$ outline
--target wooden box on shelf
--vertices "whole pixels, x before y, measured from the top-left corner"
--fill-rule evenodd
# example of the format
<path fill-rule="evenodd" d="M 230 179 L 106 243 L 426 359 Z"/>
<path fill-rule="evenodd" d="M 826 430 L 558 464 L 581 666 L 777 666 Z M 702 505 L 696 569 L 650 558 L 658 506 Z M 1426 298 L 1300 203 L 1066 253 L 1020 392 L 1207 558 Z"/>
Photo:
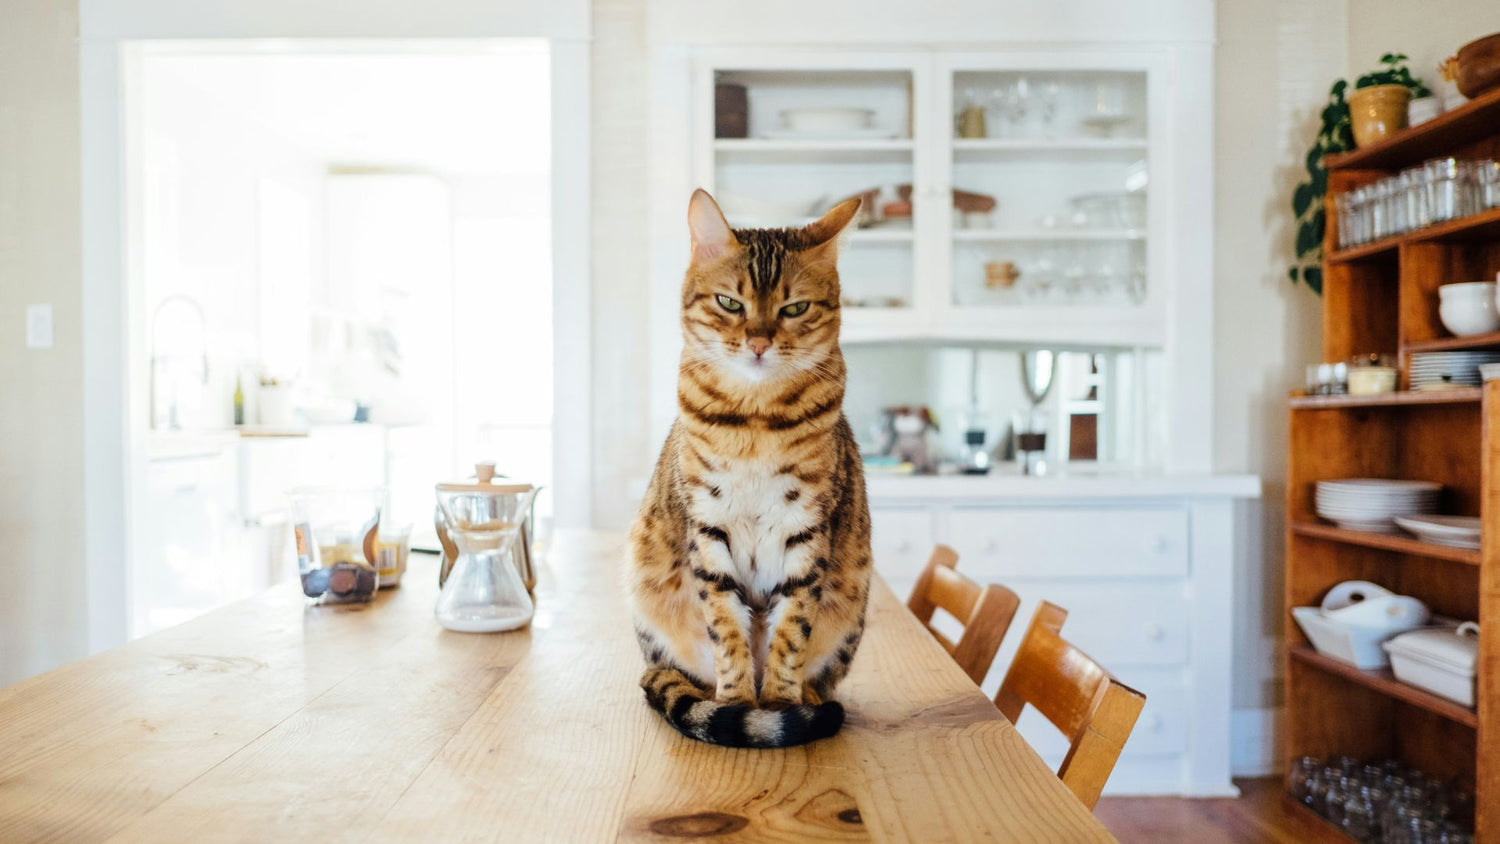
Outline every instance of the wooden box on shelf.
<path fill-rule="evenodd" d="M 1392 757 L 1475 790 L 1477 840 L 1500 844 L 1500 381 L 1445 393 L 1404 392 L 1370 397 L 1305 397 L 1291 400 L 1286 517 L 1287 757 L 1344 755 L 1372 759 Z M 1437 288 L 1445 283 L 1493 279 L 1500 268 L 1500 210 L 1493 210 L 1341 251 L 1334 240 L 1334 197 L 1434 157 L 1483 158 L 1500 153 L 1500 95 L 1500 90 L 1373 146 L 1330 158 L 1324 272 L 1323 359 L 1338 360 L 1369 352 L 1399 352 L 1401 389 L 1407 389 L 1413 352 L 1500 347 L 1500 333 L 1460 338 L 1449 336 L 1438 319 Z M 1470 709 L 1395 680 L 1389 670 L 1364 671 L 1318 654 L 1290 618 L 1291 607 L 1317 605 L 1331 586 L 1348 579 L 1370 580 L 1425 601 L 1435 613 L 1481 622 L 1477 709 Z M 1482 517 L 1482 548 L 1478 551 L 1430 544 L 1408 537 L 1347 531 L 1317 519 L 1313 499 L 1316 481 L 1352 477 L 1426 479 L 1444 484 L 1444 512 Z"/>

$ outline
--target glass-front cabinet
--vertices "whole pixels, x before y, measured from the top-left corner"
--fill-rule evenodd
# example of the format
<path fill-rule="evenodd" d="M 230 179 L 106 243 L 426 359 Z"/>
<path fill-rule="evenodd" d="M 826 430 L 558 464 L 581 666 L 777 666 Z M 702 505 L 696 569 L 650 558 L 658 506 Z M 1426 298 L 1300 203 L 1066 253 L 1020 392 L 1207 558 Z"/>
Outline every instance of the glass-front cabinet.
<path fill-rule="evenodd" d="M 705 54 L 694 64 L 693 177 L 716 196 L 732 226 L 800 226 L 851 195 L 866 201 L 842 257 L 844 345 L 851 372 L 846 408 L 874 472 L 1056 471 L 1062 468 L 1153 468 L 1170 464 L 1173 417 L 1183 404 L 1171 398 L 1169 380 L 1183 375 L 1176 282 L 1180 267 L 1167 248 L 1187 236 L 1174 228 L 1171 147 L 1170 56 L 1149 51 L 1062 50 L 1009 52 L 743 51 Z M 921 428 L 925 450 L 914 450 L 913 428 Z"/>

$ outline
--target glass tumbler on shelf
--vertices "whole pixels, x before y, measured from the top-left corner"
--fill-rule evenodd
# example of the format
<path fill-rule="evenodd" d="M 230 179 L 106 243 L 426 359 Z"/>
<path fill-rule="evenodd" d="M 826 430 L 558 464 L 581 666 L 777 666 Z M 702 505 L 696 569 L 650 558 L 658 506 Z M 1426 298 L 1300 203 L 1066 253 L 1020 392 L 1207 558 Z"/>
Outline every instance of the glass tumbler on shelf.
<path fill-rule="evenodd" d="M 1374 184 L 1369 200 L 1369 211 L 1368 215 L 1370 222 L 1369 240 L 1379 240 L 1391 234 L 1388 215 L 1389 207 L 1389 199 L 1392 187 L 1386 180 Z"/>
<path fill-rule="evenodd" d="M 1500 207 L 1500 161 L 1489 159 L 1474 163 L 1478 205 L 1480 210 L 1484 209 Z"/>
<path fill-rule="evenodd" d="M 1432 222 L 1442 222 L 1462 217 L 1471 212 L 1470 201 L 1471 192 L 1468 188 L 1470 169 L 1465 162 L 1450 157 L 1430 160 L 1424 165 L 1428 188 L 1429 203 Z"/>
<path fill-rule="evenodd" d="M 537 490 L 529 485 L 479 484 L 437 484 L 436 496 L 458 555 L 438 597 L 435 613 L 438 622 L 450 630 L 465 632 L 498 632 L 520 628 L 531 621 L 535 607 L 522 579 L 516 557 L 522 530 Z"/>

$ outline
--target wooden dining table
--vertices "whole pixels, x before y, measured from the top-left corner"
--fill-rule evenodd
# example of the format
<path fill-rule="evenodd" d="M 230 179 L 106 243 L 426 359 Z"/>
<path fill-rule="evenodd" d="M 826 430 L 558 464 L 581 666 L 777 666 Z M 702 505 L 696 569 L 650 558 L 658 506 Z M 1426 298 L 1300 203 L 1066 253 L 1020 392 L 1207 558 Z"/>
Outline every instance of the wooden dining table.
<path fill-rule="evenodd" d="M 1113 840 L 881 581 L 873 588 L 867 634 L 839 695 L 849 714 L 842 732 L 829 740 L 782 750 L 726 749 L 681 737 L 646 707 L 637 683 L 643 665 L 622 596 L 623 539 L 616 534 L 560 534 L 542 565 L 536 616 L 529 630 L 499 634 L 455 634 L 434 622 L 435 560 L 416 554 L 402 585 L 364 606 L 309 606 L 293 583 L 0 690 L 0 842 L 389 840 L 506 841 L 832 840 L 1085 842 Z"/>

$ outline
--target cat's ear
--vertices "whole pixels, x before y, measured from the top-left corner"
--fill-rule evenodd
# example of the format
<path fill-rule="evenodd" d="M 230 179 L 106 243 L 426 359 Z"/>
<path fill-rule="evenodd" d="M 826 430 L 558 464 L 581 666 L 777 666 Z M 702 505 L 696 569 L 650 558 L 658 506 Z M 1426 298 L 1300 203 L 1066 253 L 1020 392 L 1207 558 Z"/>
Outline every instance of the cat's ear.
<path fill-rule="evenodd" d="M 831 243 L 836 247 L 841 235 L 848 229 L 852 221 L 856 218 L 863 202 L 860 197 L 853 197 L 841 203 L 830 210 L 820 219 L 806 226 L 805 230 L 809 238 L 809 248 L 820 247 Z"/>
<path fill-rule="evenodd" d="M 707 262 L 723 256 L 737 243 L 736 238 L 716 202 L 708 192 L 700 188 L 693 193 L 689 204 L 688 217 L 692 246 L 691 258 L 694 263 Z"/>

